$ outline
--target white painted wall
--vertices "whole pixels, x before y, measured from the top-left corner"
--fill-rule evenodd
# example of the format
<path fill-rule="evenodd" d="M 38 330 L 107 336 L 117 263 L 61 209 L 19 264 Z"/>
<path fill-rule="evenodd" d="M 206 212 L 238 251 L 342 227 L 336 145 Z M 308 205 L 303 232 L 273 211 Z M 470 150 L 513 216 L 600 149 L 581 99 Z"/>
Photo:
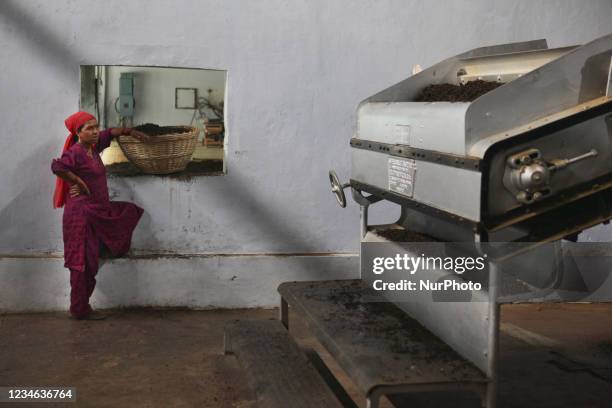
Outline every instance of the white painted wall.
<path fill-rule="evenodd" d="M 97 285 L 91 300 L 93 308 L 108 308 L 120 306 L 153 306 L 157 307 L 182 306 L 200 309 L 278 306 L 279 300 L 276 291 L 280 278 L 284 281 L 327 279 L 345 279 L 356 278 L 353 272 L 357 267 L 354 256 L 283 256 L 273 255 L 243 256 L 200 256 L 186 258 L 120 259 L 105 264 L 97 278 Z M 0 311 L 66 310 L 70 298 L 69 271 L 63 267 L 63 258 L 59 256 L 48 256 L 43 258 L 4 258 L 0 260 L 0 266 L 3 290 L 0 299 Z"/>
<path fill-rule="evenodd" d="M 41 253 L 62 251 L 61 212 L 50 209 L 53 178 L 49 169 L 50 159 L 58 155 L 66 133 L 62 120 L 79 106 L 79 65 L 146 65 L 220 69 L 228 71 L 227 111 L 228 117 L 227 176 L 203 177 L 187 181 L 149 177 L 110 180 L 110 188 L 115 199 L 133 200 L 147 211 L 134 236 L 133 248 L 154 252 L 250 254 L 357 252 L 358 245 L 358 208 L 352 203 L 345 211 L 338 208 L 328 189 L 327 170 L 334 167 L 343 179 L 349 174 L 349 139 L 355 129 L 355 108 L 360 100 L 408 76 L 416 62 L 425 67 L 444 58 L 478 46 L 547 37 L 551 47 L 583 43 L 611 31 L 612 3 L 608 0 L 553 0 L 536 2 L 529 0 L 358 0 L 165 1 L 137 0 L 131 1 L 7 0 L 0 2 L 0 122 L 3 126 L 0 141 L 0 252 L 14 257 L 0 262 L 0 300 L 16 291 L 33 300 L 62 277 L 49 274 L 58 261 L 49 257 L 49 266 L 34 266 L 28 258 Z M 265 291 L 256 303 L 243 292 L 245 306 L 268 305 L 276 283 L 296 276 L 270 264 L 246 263 L 233 265 L 242 274 L 268 283 L 252 291 Z M 158 279 L 169 263 L 133 260 L 139 276 L 133 291 L 164 284 Z M 220 284 L 214 270 L 194 259 L 190 270 L 200 282 Z M 116 273 L 120 260 L 102 268 L 101 279 L 113 279 L 113 286 L 134 278 L 129 271 Z M 169 304 L 190 304 L 178 288 L 165 295 Z M 385 218 L 387 210 L 397 214 L 392 204 L 373 206 L 374 220 Z M 357 262 L 336 265 L 338 274 L 357 273 Z M 216 296 L 210 306 L 236 306 L 242 303 Z M 36 305 L 37 309 L 58 308 L 67 304 L 50 300 Z M 25 310 L 24 299 L 1 306 L 13 310 Z M 308 277 L 328 278 L 328 270 L 319 266 Z M 105 299 L 105 305 L 123 305 L 122 295 Z M 188 287 L 193 280 L 179 278 L 172 288 Z M 236 281 L 224 281 L 220 287 L 231 290 Z M 201 291 L 203 305 L 210 292 Z M 297 271 L 300 260 L 292 259 Z M 177 270 L 184 265 L 176 260 Z"/>
<path fill-rule="evenodd" d="M 122 72 L 134 73 L 134 96 L 136 103 L 134 111 L 133 124 L 154 123 L 164 126 L 185 125 L 190 125 L 194 114 L 194 109 L 175 109 L 175 88 L 197 88 L 198 96 L 209 98 L 208 88 L 212 90 L 210 98 L 215 104 L 224 100 L 226 72 L 213 70 L 166 68 L 158 67 L 124 67 L 111 66 L 106 68 L 106 109 L 109 126 L 119 126 L 119 116 L 115 109 L 115 102 L 119 95 L 119 79 Z"/>

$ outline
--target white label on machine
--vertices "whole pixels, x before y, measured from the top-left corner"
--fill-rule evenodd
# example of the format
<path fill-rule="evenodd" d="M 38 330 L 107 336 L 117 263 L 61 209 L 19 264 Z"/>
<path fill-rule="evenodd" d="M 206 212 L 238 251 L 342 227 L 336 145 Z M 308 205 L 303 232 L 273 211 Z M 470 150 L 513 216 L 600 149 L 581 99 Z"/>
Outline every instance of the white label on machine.
<path fill-rule="evenodd" d="M 416 167 L 416 161 L 413 159 L 408 159 L 394 158 L 388 157 L 388 178 L 389 190 L 396 193 L 409 197 L 413 196 Z"/>

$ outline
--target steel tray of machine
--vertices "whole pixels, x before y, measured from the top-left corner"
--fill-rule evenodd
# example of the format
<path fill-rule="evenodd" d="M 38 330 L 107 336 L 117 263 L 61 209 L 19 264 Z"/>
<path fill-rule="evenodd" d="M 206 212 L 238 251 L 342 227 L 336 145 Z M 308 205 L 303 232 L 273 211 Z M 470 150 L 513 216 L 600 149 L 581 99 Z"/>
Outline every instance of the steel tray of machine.
<path fill-rule="evenodd" d="M 607 159 L 612 153 L 612 107 L 611 82 L 612 34 L 580 46 L 548 49 L 544 40 L 475 49 L 445 60 L 363 101 L 358 108 L 358 123 L 356 135 L 351 141 L 351 187 L 400 203 L 404 209 L 403 219 L 417 224 L 423 233 L 448 240 L 465 240 L 477 234 L 479 240 L 518 241 L 549 241 L 573 234 L 611 218 L 612 161 Z M 425 87 L 438 84 L 460 85 L 479 80 L 500 82 L 501 86 L 492 86 L 487 92 L 470 102 L 415 102 Z M 414 218 L 428 218 L 428 222 L 414 222 Z"/>

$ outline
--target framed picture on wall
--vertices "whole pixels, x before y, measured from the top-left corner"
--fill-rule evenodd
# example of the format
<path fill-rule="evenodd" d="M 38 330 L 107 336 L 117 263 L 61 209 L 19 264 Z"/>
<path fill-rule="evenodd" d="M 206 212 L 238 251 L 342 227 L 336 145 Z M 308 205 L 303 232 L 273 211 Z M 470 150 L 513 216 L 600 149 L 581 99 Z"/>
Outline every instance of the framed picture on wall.
<path fill-rule="evenodd" d="M 175 109 L 195 109 L 197 106 L 197 88 L 175 88 Z"/>

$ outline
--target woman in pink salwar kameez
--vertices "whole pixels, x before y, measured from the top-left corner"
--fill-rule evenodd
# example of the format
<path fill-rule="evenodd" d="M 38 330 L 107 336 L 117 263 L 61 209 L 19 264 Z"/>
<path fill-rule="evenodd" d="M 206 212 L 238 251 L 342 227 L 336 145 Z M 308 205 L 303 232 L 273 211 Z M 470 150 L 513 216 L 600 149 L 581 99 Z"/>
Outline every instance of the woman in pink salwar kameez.
<path fill-rule="evenodd" d="M 93 311 L 89 303 L 89 299 L 95 287 L 100 248 L 105 245 L 113 256 L 119 256 L 129 251 L 132 234 L 144 210 L 133 203 L 109 201 L 105 167 L 100 157 L 100 153 L 109 146 L 113 137 L 123 134 L 128 134 L 145 141 L 147 136 L 137 131 L 127 128 L 116 128 L 99 131 L 95 117 L 85 112 L 77 112 L 66 119 L 65 123 L 70 133 L 66 141 L 61 158 L 53 160 L 51 169 L 58 177 L 54 198 L 54 208 L 65 206 L 63 217 L 63 232 L 65 267 L 70 269 L 71 296 L 70 313 L 75 319 L 102 319 L 105 315 Z"/>

